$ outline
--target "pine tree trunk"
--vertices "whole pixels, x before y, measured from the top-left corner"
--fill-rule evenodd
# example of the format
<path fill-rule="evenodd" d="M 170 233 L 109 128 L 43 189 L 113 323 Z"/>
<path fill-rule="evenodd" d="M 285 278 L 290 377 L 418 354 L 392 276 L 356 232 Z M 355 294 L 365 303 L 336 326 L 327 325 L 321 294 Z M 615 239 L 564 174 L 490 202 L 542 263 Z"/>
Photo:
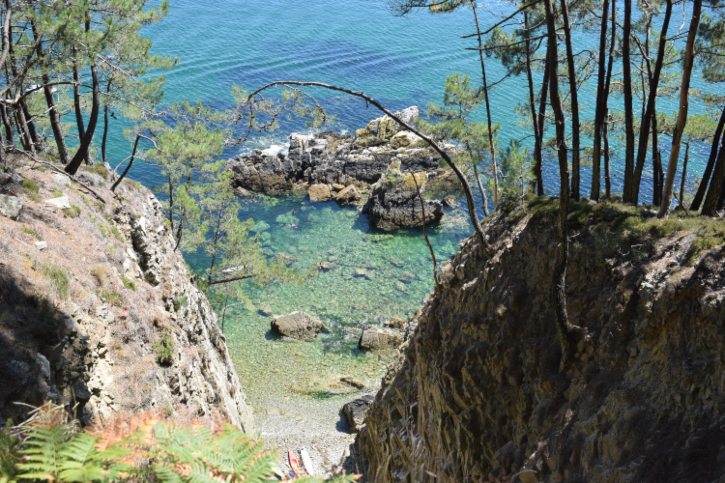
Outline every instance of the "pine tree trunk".
<path fill-rule="evenodd" d="M 77 172 L 82 162 L 87 158 L 90 146 L 92 142 L 99 115 L 99 83 L 95 65 L 91 65 L 90 69 L 92 80 L 92 107 L 87 128 L 81 141 L 81 143 L 76 153 L 64 170 L 72 175 Z"/>
<path fill-rule="evenodd" d="M 607 32 L 608 24 L 608 20 L 609 0 L 602 0 L 602 17 L 600 31 L 599 58 L 599 63 L 597 81 L 597 98 L 594 125 L 594 134 L 592 164 L 592 177 L 590 197 L 593 200 L 599 200 L 600 193 L 601 163 L 601 155 L 602 131 L 604 120 L 604 111 L 607 100 L 604 91 L 606 68 Z"/>
<path fill-rule="evenodd" d="M 536 140 L 535 145 L 535 157 L 536 163 L 534 171 L 537 183 L 537 196 L 544 196 L 543 169 L 543 152 L 544 130 L 546 112 L 547 98 L 549 86 L 550 70 L 549 62 L 546 62 L 544 72 L 541 91 L 539 101 L 538 126 L 538 132 L 539 136 Z"/>
<path fill-rule="evenodd" d="M 666 177 L 664 183 L 663 199 L 658 212 L 658 217 L 662 218 L 666 216 L 670 207 L 672 192 L 677 166 L 683 133 L 686 126 L 688 113 L 688 94 L 693 66 L 695 41 L 700 20 L 702 4 L 702 0 L 694 0 L 693 5 L 693 11 L 685 49 L 683 71 L 679 102 L 679 109 L 677 121 L 674 129 L 673 136 L 672 147 Z"/>
<path fill-rule="evenodd" d="M 634 175 L 634 144 L 635 140 L 633 114 L 633 91 L 631 65 L 630 46 L 632 7 L 632 0 L 624 0 L 624 15 L 622 52 L 623 74 L 624 113 L 625 119 L 625 162 L 624 179 L 623 200 L 626 202 L 633 202 L 632 197 L 632 187 Z"/>
<path fill-rule="evenodd" d="M 41 43 L 38 41 L 36 51 L 41 67 L 41 79 L 43 83 L 43 91 L 48 109 L 48 115 L 51 128 L 61 164 L 65 165 L 68 161 L 68 156 L 64 138 L 62 132 L 60 117 L 54 100 L 52 88 L 50 85 L 50 79 L 47 70 L 45 55 Z M 35 23 L 31 21 L 31 27 L 35 38 L 38 39 L 39 35 Z"/>
<path fill-rule="evenodd" d="M 112 78 L 109 77 L 106 87 L 106 95 L 104 105 L 104 125 L 102 137 L 101 152 L 102 159 L 103 163 L 107 163 L 107 140 L 109 128 L 109 112 L 110 108 L 109 105 L 110 101 L 109 99 L 109 95 L 111 88 L 112 82 Z"/>
<path fill-rule="evenodd" d="M 666 5 L 664 17 L 660 34 L 657 56 L 654 69 L 650 83 L 645 112 L 643 116 L 640 129 L 635 172 L 632 185 L 632 197 L 631 201 L 636 204 L 639 198 L 639 192 L 642 174 L 646 158 L 650 127 L 656 114 L 655 106 L 657 93 L 660 77 L 664 62 L 665 52 L 667 41 L 667 32 L 671 16 L 673 5 L 672 0 L 666 0 Z"/>
<path fill-rule="evenodd" d="M 568 229 L 569 179 L 565 124 L 565 120 L 558 89 L 558 73 L 557 69 L 558 55 L 556 32 L 556 23 L 552 0 L 544 0 L 548 35 L 547 62 L 550 66 L 550 76 L 549 83 L 551 104 L 555 119 L 557 148 L 559 165 L 560 181 L 558 233 L 558 246 L 553 277 L 553 288 L 556 304 L 557 326 L 562 352 L 561 366 L 562 370 L 569 362 L 573 354 L 573 345 L 571 337 L 571 325 L 568 318 L 566 295 L 566 273 L 568 261 Z"/>
<path fill-rule="evenodd" d="M 652 117 L 652 146 L 653 168 L 653 206 L 658 207 L 660 206 L 662 198 L 663 172 L 661 159 L 661 155 L 658 142 L 658 129 L 656 107 Z"/>
<path fill-rule="evenodd" d="M 571 36 L 571 29 L 569 19 L 568 0 L 560 0 L 563 21 L 569 84 L 572 122 L 572 165 L 571 188 L 571 197 L 576 200 L 580 198 L 580 131 L 579 108 L 577 86 L 576 69 Z"/>
<path fill-rule="evenodd" d="M 498 171 L 496 157 L 496 152 L 492 125 L 491 108 L 489 98 L 486 72 L 483 51 L 482 35 L 480 29 L 480 24 L 478 18 L 476 2 L 471 0 L 471 6 L 474 18 L 477 33 L 479 58 L 482 77 L 482 86 L 485 104 L 487 120 L 487 133 L 493 170 L 493 183 L 494 187 L 493 192 L 494 206 L 498 206 Z"/>
<path fill-rule="evenodd" d="M 703 176 L 691 205 L 691 210 L 698 210 L 707 191 L 715 164 L 717 157 L 723 131 L 725 124 L 725 108 L 724 106 L 714 135 L 708 160 Z"/>
<path fill-rule="evenodd" d="M 707 216 L 711 216 L 715 215 L 716 210 L 721 209 L 723 205 L 723 199 L 725 199 L 725 136 L 722 136 L 716 163 L 710 185 L 704 200 L 701 213 Z"/>
<path fill-rule="evenodd" d="M 537 178 L 536 183 L 538 187 L 538 179 L 541 173 L 536 171 L 536 166 L 541 166 L 541 136 L 538 127 L 535 95 L 531 63 L 531 49 L 528 16 L 528 12 L 524 9 L 524 28 L 526 57 L 526 67 L 527 81 L 529 93 L 529 105 L 531 113 L 531 118 L 535 142 L 534 156 L 535 162 L 535 167 L 534 171 Z"/>

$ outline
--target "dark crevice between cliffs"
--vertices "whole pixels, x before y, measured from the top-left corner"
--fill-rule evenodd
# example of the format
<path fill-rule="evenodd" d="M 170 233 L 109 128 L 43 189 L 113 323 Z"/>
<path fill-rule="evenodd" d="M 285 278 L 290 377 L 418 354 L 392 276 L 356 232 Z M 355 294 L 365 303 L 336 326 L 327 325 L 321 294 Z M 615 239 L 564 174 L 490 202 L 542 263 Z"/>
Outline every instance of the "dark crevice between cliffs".
<path fill-rule="evenodd" d="M 673 215 L 669 220 L 658 220 L 646 210 L 610 203 L 576 202 L 568 218 L 571 225 L 571 255 L 567 277 L 568 307 L 572 321 L 586 327 L 592 338 L 577 345 L 574 362 L 563 374 L 559 370 L 560 350 L 555 329 L 555 303 L 550 293 L 556 246 L 556 200 L 536 199 L 523 206 L 503 207 L 487 223 L 486 230 L 491 246 L 484 252 L 476 239 L 468 239 L 442 271 L 442 283 L 410 323 L 415 329 L 385 377 L 354 448 L 355 465 L 364 467 L 369 481 L 572 481 L 713 481 L 725 473 L 725 390 L 725 326 L 725 224 L 720 220 Z"/>

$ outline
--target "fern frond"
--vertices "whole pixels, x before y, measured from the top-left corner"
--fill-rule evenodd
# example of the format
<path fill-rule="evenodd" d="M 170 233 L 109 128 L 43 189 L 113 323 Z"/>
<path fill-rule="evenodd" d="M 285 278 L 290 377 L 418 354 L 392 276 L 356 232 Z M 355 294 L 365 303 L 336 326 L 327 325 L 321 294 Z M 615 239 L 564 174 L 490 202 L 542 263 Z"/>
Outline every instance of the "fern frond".
<path fill-rule="evenodd" d="M 155 464 L 153 467 L 153 471 L 157 479 L 161 483 L 183 483 L 182 478 L 172 469 L 164 465 L 159 464 Z"/>
<path fill-rule="evenodd" d="M 37 479 L 52 480 L 57 479 L 60 470 L 61 452 L 70 435 L 69 430 L 63 426 L 49 428 L 32 428 L 19 453 L 23 461 L 17 465 L 20 472 L 18 479 Z"/>

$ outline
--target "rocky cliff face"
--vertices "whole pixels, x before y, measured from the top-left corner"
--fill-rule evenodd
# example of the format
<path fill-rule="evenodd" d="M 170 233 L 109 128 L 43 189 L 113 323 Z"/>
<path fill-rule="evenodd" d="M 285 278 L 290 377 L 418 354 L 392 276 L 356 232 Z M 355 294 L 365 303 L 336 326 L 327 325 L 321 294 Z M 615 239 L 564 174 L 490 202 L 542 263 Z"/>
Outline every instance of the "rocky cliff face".
<path fill-rule="evenodd" d="M 221 417 L 248 431 L 253 423 L 216 319 L 204 295 L 196 288 L 179 252 L 174 251 L 174 244 L 158 201 L 148 190 L 133 182 L 123 182 L 114 195 L 108 189 L 103 170 L 82 173 L 78 178 L 99 195 L 99 199 L 63 175 L 19 167 L 16 177 L 8 177 L 0 190 L 23 204 L 16 219 L 0 215 L 0 418 L 21 419 L 29 408 L 13 404 L 19 402 L 38 405 L 49 399 L 66 406 L 84 422 L 101 421 L 122 412 L 155 411 L 167 416 L 198 418 Z"/>
<path fill-rule="evenodd" d="M 471 239 L 444 269 L 444 282 L 416 316 L 399 361 L 389 371 L 368 415 L 357 446 L 367 462 L 369 481 L 552 481 L 608 482 L 613 481 L 721 481 L 725 468 L 725 225 L 721 220 L 673 219 L 661 222 L 641 217 L 641 213 L 609 205 L 579 205 L 572 215 L 572 246 L 567 281 L 570 320 L 585 327 L 592 338 L 580 344 L 574 361 L 563 373 L 559 369 L 561 351 L 556 336 L 552 276 L 556 242 L 554 203 L 541 203 L 493 218 L 486 228 L 492 246 L 484 253 L 477 240 Z"/>

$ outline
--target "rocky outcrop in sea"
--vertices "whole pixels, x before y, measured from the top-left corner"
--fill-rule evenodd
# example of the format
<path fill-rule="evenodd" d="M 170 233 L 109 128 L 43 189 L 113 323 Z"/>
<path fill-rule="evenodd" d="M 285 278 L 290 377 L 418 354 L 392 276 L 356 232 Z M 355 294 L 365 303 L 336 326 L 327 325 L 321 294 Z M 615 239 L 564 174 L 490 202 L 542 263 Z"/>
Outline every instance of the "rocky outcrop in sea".
<path fill-rule="evenodd" d="M 427 200 L 425 217 L 415 186 L 404 182 L 411 180 L 406 176 L 413 175 L 421 182 L 420 191 L 425 194 L 431 185 L 451 192 L 457 186 L 449 170 L 441 168 L 440 158 L 424 141 L 412 132 L 403 130 L 391 117 L 385 116 L 373 120 L 353 135 L 347 135 L 330 132 L 315 134 L 292 133 L 287 146 L 273 146 L 264 150 L 258 150 L 230 161 L 229 166 L 234 173 L 234 184 L 240 191 L 276 195 L 306 192 L 312 201 L 324 201 L 335 200 L 342 205 L 364 205 L 372 226 L 389 231 L 439 223 L 443 215 L 443 206 L 437 200 Z M 418 107 L 410 107 L 395 114 L 407 123 L 415 124 L 419 116 Z M 387 183 L 382 182 L 387 175 Z"/>

